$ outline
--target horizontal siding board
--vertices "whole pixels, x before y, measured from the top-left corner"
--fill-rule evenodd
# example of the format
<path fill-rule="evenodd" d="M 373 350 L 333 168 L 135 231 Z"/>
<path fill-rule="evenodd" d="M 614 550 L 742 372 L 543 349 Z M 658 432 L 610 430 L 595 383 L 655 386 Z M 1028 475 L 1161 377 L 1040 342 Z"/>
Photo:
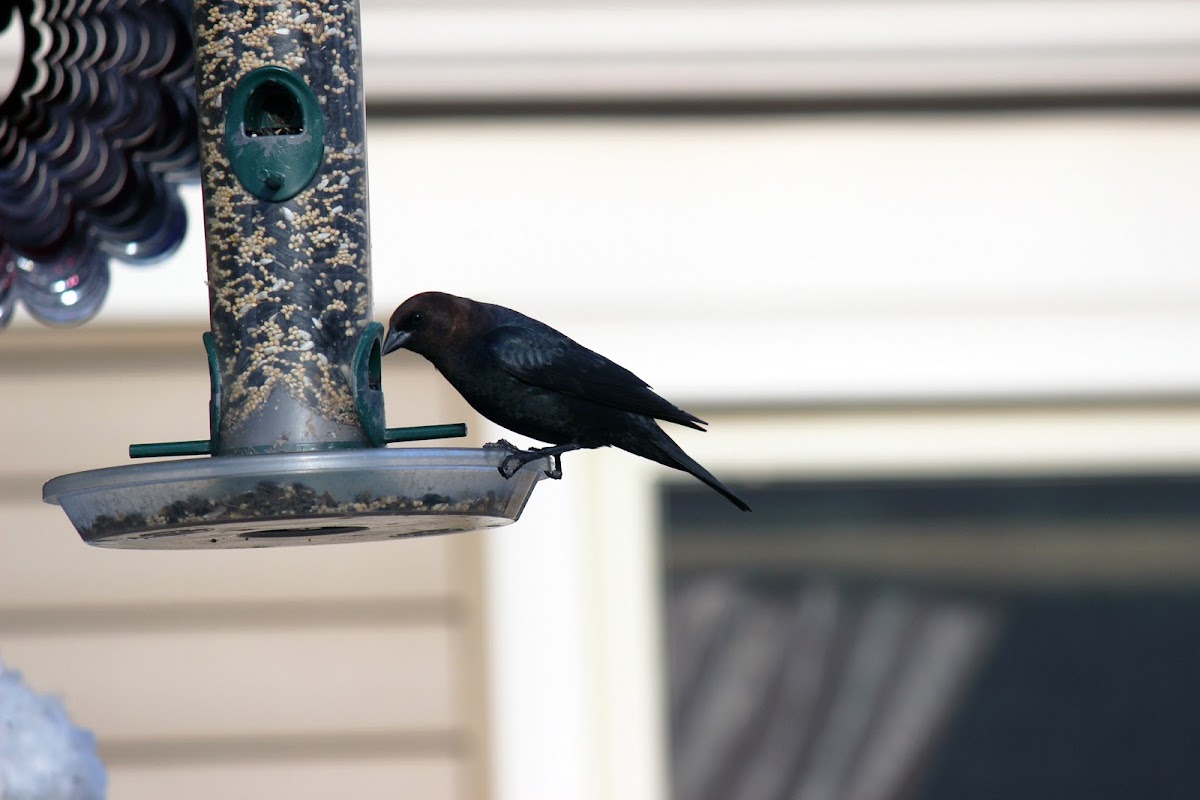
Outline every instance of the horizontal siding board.
<path fill-rule="evenodd" d="M 0 510 L 0 609 L 71 605 L 203 602 L 237 603 L 261 600 L 444 597 L 455 591 L 452 581 L 454 537 L 415 538 L 402 541 L 230 551 L 138 551 L 97 548 L 84 544 L 59 508 L 39 503 L 9 503 Z"/>
<path fill-rule="evenodd" d="M 0 417 L 0 477 L 9 474 L 39 474 L 47 480 L 57 474 L 130 463 L 127 446 L 131 443 L 207 439 L 209 387 L 207 369 L 202 359 L 191 368 L 162 371 L 127 370 L 118 361 L 111 370 L 16 370 L 5 373 L 0 385 L 0 407 L 6 410 Z"/>
<path fill-rule="evenodd" d="M 225 631 L 124 633 L 109 631 L 64 636 L 0 633 L 0 651 L 9 667 L 23 671 L 29 684 L 38 691 L 60 696 L 76 723 L 92 729 L 100 739 L 193 738 L 230 736 L 323 734 L 335 731 L 448 730 L 461 726 L 461 711 L 456 700 L 456 631 L 445 625 L 403 626 L 356 625 L 349 618 L 343 628 L 280 629 L 258 628 Z"/>
<path fill-rule="evenodd" d="M 338 797 L 349 797 L 364 800 L 407 797 L 425 800 L 453 800 L 460 797 L 461 767 L 456 758 L 448 756 L 423 756 L 414 758 L 343 759 L 326 761 L 241 762 L 197 764 L 165 764 L 158 766 L 118 766 L 109 770 L 109 796 L 123 800 L 212 800 L 216 798 L 286 798 L 290 800 L 325 800 Z"/>
<path fill-rule="evenodd" d="M 337 758 L 388 758 L 403 754 L 405 759 L 466 753 L 467 745 L 463 732 L 452 730 L 408 730 L 404 731 L 334 731 L 316 734 L 256 734 L 251 736 L 187 737 L 128 739 L 104 739 L 99 744 L 99 753 L 105 764 L 115 766 L 203 763 L 330 760 Z"/>

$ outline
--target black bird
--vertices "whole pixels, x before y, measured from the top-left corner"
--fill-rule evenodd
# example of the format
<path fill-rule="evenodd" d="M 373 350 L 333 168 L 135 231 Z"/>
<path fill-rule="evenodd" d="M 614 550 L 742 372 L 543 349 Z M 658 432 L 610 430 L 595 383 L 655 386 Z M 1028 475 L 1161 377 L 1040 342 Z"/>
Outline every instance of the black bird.
<path fill-rule="evenodd" d="M 384 355 L 404 347 L 427 358 L 477 412 L 500 426 L 555 446 L 524 451 L 502 442 L 510 450 L 499 469 L 508 478 L 525 463 L 549 455 L 554 462 L 551 477 L 559 477 L 559 455 L 572 450 L 613 446 L 664 465 L 690 473 L 746 512 L 751 508 L 686 453 L 654 421 L 663 420 L 699 430 L 704 421 L 668 402 L 631 372 L 546 325 L 508 308 L 437 292 L 426 292 L 407 299 L 392 314 L 383 351 Z"/>

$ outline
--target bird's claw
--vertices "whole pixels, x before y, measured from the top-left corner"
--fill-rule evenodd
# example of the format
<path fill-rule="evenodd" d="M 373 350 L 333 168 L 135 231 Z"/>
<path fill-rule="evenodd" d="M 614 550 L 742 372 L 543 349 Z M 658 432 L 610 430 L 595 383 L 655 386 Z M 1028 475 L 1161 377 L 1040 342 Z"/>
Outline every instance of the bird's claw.
<path fill-rule="evenodd" d="M 511 478 L 523 465 L 529 461 L 528 452 L 520 449 L 503 438 L 498 441 L 484 444 L 483 449 L 492 449 L 505 450 L 506 454 L 498 466 L 498 471 L 506 480 Z"/>
<path fill-rule="evenodd" d="M 520 456 L 515 453 L 510 453 L 503 458 L 498 467 L 498 471 L 506 480 L 511 478 L 526 462 Z M 509 466 L 510 462 L 515 462 L 514 466 Z"/>
<path fill-rule="evenodd" d="M 550 461 L 550 466 L 543 470 L 545 475 L 549 478 L 555 480 L 559 480 L 562 478 L 561 455 L 554 454 L 548 457 Z"/>

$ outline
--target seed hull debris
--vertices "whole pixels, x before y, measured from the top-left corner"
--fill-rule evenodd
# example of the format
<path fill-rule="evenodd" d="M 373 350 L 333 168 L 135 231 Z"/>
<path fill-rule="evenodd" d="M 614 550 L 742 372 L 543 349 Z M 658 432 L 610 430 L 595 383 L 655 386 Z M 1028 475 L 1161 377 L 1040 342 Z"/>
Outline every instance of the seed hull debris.
<path fill-rule="evenodd" d="M 457 499 L 432 492 L 413 497 L 362 492 L 352 499 L 339 501 L 328 491 L 319 492 L 301 482 L 285 483 L 262 481 L 252 490 L 234 493 L 212 500 L 195 495 L 166 504 L 153 514 L 134 513 L 97 516 L 90 525 L 80 530 L 85 539 L 102 538 L 156 530 L 272 520 L 289 520 L 360 515 L 449 514 L 492 516 L 503 515 L 507 503 L 492 490 L 480 497 Z"/>

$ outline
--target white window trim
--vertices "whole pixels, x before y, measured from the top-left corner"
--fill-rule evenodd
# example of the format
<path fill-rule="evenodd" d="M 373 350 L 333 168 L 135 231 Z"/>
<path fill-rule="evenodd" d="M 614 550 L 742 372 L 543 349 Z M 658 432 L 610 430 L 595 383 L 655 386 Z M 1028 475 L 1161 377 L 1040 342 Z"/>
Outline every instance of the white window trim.
<path fill-rule="evenodd" d="M 758 0 L 749 4 L 692 0 L 622 3 L 575 0 L 564 2 L 406 2 L 362 0 L 365 83 L 370 100 L 400 102 L 697 98 L 805 98 L 904 95 L 1181 91 L 1200 88 L 1200 6 L 1188 0 L 1048 0 L 1029 2 L 933 0 L 881 3 L 872 1 L 783 3 Z M 0 42 L 0 86 L 14 79 L 21 49 L 21 35 L 13 25 Z"/>
<path fill-rule="evenodd" d="M 857 2 L 751 3 L 695 2 L 613 3 L 608 2 L 395 4 L 363 1 L 365 83 L 371 98 L 403 101 L 549 99 L 625 99 L 643 97 L 801 97 L 1016 92 L 1138 91 L 1195 89 L 1200 83 L 1200 5 L 1176 0 L 1145 2 L 1080 2 L 1076 0 L 1018 3 L 996 1 Z"/>

